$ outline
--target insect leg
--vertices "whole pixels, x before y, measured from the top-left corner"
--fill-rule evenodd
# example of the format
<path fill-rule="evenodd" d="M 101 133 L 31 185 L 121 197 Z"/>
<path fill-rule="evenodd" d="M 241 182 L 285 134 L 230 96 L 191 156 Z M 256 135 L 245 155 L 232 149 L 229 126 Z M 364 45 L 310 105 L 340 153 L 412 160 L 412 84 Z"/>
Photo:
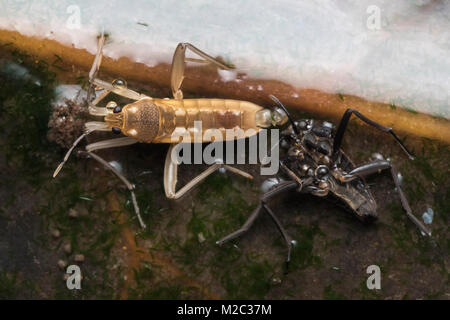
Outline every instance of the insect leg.
<path fill-rule="evenodd" d="M 66 162 L 68 161 L 69 157 L 74 149 L 78 144 L 81 140 L 91 133 L 95 131 L 110 131 L 110 128 L 103 122 L 96 121 L 86 122 L 85 127 L 86 127 L 85 132 L 80 135 L 75 141 L 65 155 L 62 162 L 57 167 L 53 174 L 53 179 L 57 176 L 63 167 Z M 113 147 L 123 146 L 135 143 L 138 141 L 134 139 L 129 137 L 106 140 L 91 144 L 86 146 L 86 150 L 89 151 Z"/>
<path fill-rule="evenodd" d="M 249 174 L 236 168 L 231 167 L 220 163 L 217 163 L 212 165 L 199 175 L 190 181 L 184 186 L 180 190 L 176 191 L 177 177 L 178 163 L 172 160 L 172 150 L 178 146 L 172 144 L 169 148 L 166 158 L 164 170 L 164 186 L 165 192 L 167 197 L 173 199 L 178 199 L 189 191 L 211 174 L 217 170 L 223 167 L 227 168 L 230 171 L 243 176 L 250 179 L 254 178 Z"/>
<path fill-rule="evenodd" d="M 130 137 L 121 137 L 119 138 L 104 140 L 89 144 L 85 147 L 86 151 L 91 152 L 97 150 L 116 147 L 120 147 L 129 145 L 139 142 L 135 139 Z"/>
<path fill-rule="evenodd" d="M 55 178 L 59 173 L 69 158 L 73 150 L 83 138 L 84 138 L 95 130 L 90 130 L 88 129 L 78 137 L 67 152 L 64 157 L 63 160 L 58 166 L 55 170 L 53 174 L 53 178 Z"/>
<path fill-rule="evenodd" d="M 232 172 L 240 175 L 244 177 L 245 178 L 252 180 L 253 178 L 253 176 L 244 171 L 241 170 L 228 165 L 223 164 L 223 165 L 220 166 Z"/>
<path fill-rule="evenodd" d="M 340 122 L 334 139 L 333 148 L 333 154 L 337 155 L 341 145 L 343 137 L 345 131 L 350 118 L 352 114 L 353 114 L 366 123 L 384 132 L 391 134 L 394 138 L 411 160 L 414 160 L 414 156 L 410 153 L 406 147 L 394 132 L 392 128 L 386 127 L 371 120 L 360 113 L 356 110 L 352 109 L 347 109 L 344 114 Z"/>
<path fill-rule="evenodd" d="M 53 174 L 53 178 L 55 178 L 61 170 L 68 159 L 73 150 L 78 144 L 81 140 L 91 133 L 95 131 L 109 131 L 110 129 L 106 124 L 105 122 L 95 121 L 92 121 L 85 123 L 85 130 L 75 141 L 65 155 L 64 159 L 63 160 L 58 166 L 54 172 Z"/>
<path fill-rule="evenodd" d="M 216 244 L 220 246 L 229 241 L 240 236 L 248 231 L 253 224 L 256 219 L 259 215 L 261 211 L 262 207 L 262 204 L 259 204 L 258 206 L 242 226 L 242 227 L 228 235 L 217 241 L 216 240 Z"/>
<path fill-rule="evenodd" d="M 180 90 L 184 77 L 185 65 L 186 61 L 191 61 L 203 63 L 211 63 L 217 65 L 219 68 L 228 70 L 230 67 L 222 63 L 189 43 L 179 43 L 174 53 L 171 68 L 171 86 L 173 95 L 175 99 L 179 100 L 183 99 L 183 93 L 181 89 Z M 203 59 L 191 59 L 185 57 L 186 49 L 189 49 Z"/>
<path fill-rule="evenodd" d="M 293 181 L 284 181 L 279 184 L 274 189 L 267 192 L 261 197 L 260 203 L 241 228 L 234 232 L 226 236 L 220 240 L 215 243 L 221 245 L 231 240 L 240 236 L 249 230 L 258 216 L 264 206 L 265 209 L 265 202 L 271 198 L 283 192 L 297 187 L 298 186 L 297 182 Z M 289 256 L 290 258 L 290 251 Z"/>
<path fill-rule="evenodd" d="M 287 245 L 288 249 L 288 251 L 286 261 L 286 266 L 285 271 L 287 274 L 289 265 L 291 258 L 291 251 L 293 243 L 292 239 L 291 238 L 285 230 L 278 218 L 276 216 L 270 208 L 265 204 L 263 204 L 263 206 L 266 211 L 270 216 L 277 226 L 285 241 Z"/>
<path fill-rule="evenodd" d="M 400 184 L 398 177 L 397 171 L 393 165 L 390 162 L 382 160 L 384 161 L 375 161 L 358 167 L 352 170 L 348 175 L 366 176 L 382 170 L 389 169 L 391 170 L 391 174 L 398 193 L 403 207 L 407 215 L 414 224 L 424 233 L 429 236 L 431 236 L 431 231 L 422 224 L 412 213 L 412 211 L 407 199 L 402 190 Z"/>
<path fill-rule="evenodd" d="M 121 173 L 102 158 L 94 153 L 87 151 L 79 151 L 79 153 L 88 155 L 112 171 L 126 186 L 130 192 L 131 194 L 132 201 L 136 215 L 141 226 L 144 230 L 146 227 L 146 225 L 143 220 L 140 214 L 140 210 L 134 193 L 134 187 Z"/>
<path fill-rule="evenodd" d="M 106 115 L 107 111 L 105 108 L 100 108 L 96 106 L 98 103 L 110 93 L 110 91 L 102 89 L 100 90 L 96 90 L 96 89 L 93 83 L 96 77 L 100 67 L 103 55 L 102 52 L 105 41 L 105 37 L 103 31 L 101 35 L 98 39 L 96 56 L 90 70 L 89 75 L 89 79 L 90 85 L 88 89 L 87 98 L 89 109 L 90 114 L 98 116 L 102 116 Z M 91 103 L 91 96 L 95 91 L 101 91 L 97 97 Z"/>
<path fill-rule="evenodd" d="M 111 128 L 103 121 L 90 121 L 85 123 L 85 129 L 91 131 L 106 131 L 111 132 Z"/>
<path fill-rule="evenodd" d="M 97 76 L 103 57 L 103 53 L 102 53 L 105 42 L 105 37 L 103 31 L 98 40 L 97 52 L 94 60 L 93 64 L 89 73 L 89 78 L 90 86 L 88 90 L 87 98 L 89 106 L 89 113 L 93 115 L 99 116 L 103 116 L 107 114 L 107 109 L 95 106 L 102 100 L 111 92 L 112 92 L 130 99 L 135 100 L 139 100 L 143 98 L 149 98 L 148 96 L 141 94 L 127 88 L 125 84 L 119 85 L 114 83 L 117 81 L 113 81 L 111 84 L 105 81 L 98 79 Z M 91 102 L 91 96 L 92 94 L 96 95 L 97 92 L 98 96 Z"/>
<path fill-rule="evenodd" d="M 93 85 L 97 86 L 97 88 L 106 90 L 108 93 L 112 92 L 121 96 L 134 100 L 139 100 L 145 98 L 152 98 L 148 96 L 137 92 L 127 88 L 125 84 L 121 85 L 115 84 L 115 80 L 111 83 L 96 78 L 91 81 Z M 104 94 L 104 96 L 95 103 L 97 103 L 107 95 L 108 94 Z"/>

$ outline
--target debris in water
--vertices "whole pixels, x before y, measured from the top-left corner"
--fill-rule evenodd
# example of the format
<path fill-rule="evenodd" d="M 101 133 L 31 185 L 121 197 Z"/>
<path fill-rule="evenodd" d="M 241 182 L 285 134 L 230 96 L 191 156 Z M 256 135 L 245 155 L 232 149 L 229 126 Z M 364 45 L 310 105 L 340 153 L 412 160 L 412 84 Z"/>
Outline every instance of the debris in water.
<path fill-rule="evenodd" d="M 74 209 L 72 207 L 69 211 L 68 216 L 69 214 L 69 217 L 73 218 L 77 218 L 78 216 L 78 212 Z"/>
<path fill-rule="evenodd" d="M 56 89 L 58 98 L 53 105 L 53 110 L 48 125 L 49 129 L 47 137 L 51 141 L 56 143 L 64 148 L 69 148 L 77 137 L 81 135 L 87 115 L 87 111 L 85 93 L 79 86 L 60 86 Z"/>
<path fill-rule="evenodd" d="M 426 212 L 423 213 L 422 218 L 425 224 L 429 224 L 428 225 L 432 223 L 434 215 L 434 212 L 432 208 L 428 208 Z"/>
<path fill-rule="evenodd" d="M 60 231 L 58 229 L 55 229 L 51 230 L 51 235 L 55 238 L 59 238 L 61 235 Z"/>
<path fill-rule="evenodd" d="M 198 239 L 199 243 L 202 243 L 206 240 L 202 232 L 201 231 L 198 235 Z"/>
<path fill-rule="evenodd" d="M 282 282 L 280 278 L 276 277 L 274 277 L 273 279 L 272 277 L 272 282 L 274 285 L 278 285 L 282 283 L 280 282 Z"/>
<path fill-rule="evenodd" d="M 65 269 L 67 265 L 67 261 L 63 260 L 59 260 L 58 263 L 57 262 L 59 268 L 63 270 Z"/>
<path fill-rule="evenodd" d="M 74 257 L 74 261 L 77 262 L 82 262 L 86 259 L 85 258 L 83 254 L 76 254 Z"/>
<path fill-rule="evenodd" d="M 70 243 L 66 243 L 68 244 L 65 244 L 63 248 L 66 254 L 71 254 L 72 250 L 71 244 Z"/>

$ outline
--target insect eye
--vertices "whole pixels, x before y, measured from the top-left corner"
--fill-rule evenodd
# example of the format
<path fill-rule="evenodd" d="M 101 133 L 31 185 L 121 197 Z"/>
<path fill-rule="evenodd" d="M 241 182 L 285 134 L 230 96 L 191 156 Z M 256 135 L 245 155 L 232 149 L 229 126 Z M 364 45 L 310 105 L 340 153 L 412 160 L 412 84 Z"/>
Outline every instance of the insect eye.
<path fill-rule="evenodd" d="M 109 112 L 113 111 L 117 106 L 117 103 L 113 101 L 111 101 L 107 103 L 106 108 L 108 111 Z"/>
<path fill-rule="evenodd" d="M 113 110 L 113 113 L 120 113 L 122 111 L 122 107 L 117 105 Z"/>
<path fill-rule="evenodd" d="M 112 127 L 112 132 L 116 134 L 120 134 L 121 133 L 121 129 L 117 127 Z"/>
<path fill-rule="evenodd" d="M 321 165 L 317 167 L 315 171 L 315 175 L 319 178 L 323 178 L 324 176 L 328 174 L 329 170 L 328 167 L 324 166 L 325 165 Z"/>

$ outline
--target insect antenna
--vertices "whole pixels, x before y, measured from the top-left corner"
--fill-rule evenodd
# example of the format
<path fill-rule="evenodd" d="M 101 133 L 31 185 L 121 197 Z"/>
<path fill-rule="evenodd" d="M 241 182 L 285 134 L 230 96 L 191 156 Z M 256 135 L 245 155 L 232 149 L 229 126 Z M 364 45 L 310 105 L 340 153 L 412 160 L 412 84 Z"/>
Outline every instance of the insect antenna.
<path fill-rule="evenodd" d="M 83 138 L 84 138 L 92 132 L 95 130 L 86 130 L 83 134 L 78 137 L 67 152 L 63 160 L 58 166 L 54 172 L 53 174 L 53 178 L 55 178 L 61 170 L 68 159 L 73 150 Z"/>
<path fill-rule="evenodd" d="M 294 121 L 294 120 L 290 114 L 287 110 L 287 109 L 279 100 L 279 99 L 272 95 L 269 95 L 269 96 L 279 107 L 283 109 L 292 125 L 294 131 L 298 136 L 299 132 L 298 129 Z"/>

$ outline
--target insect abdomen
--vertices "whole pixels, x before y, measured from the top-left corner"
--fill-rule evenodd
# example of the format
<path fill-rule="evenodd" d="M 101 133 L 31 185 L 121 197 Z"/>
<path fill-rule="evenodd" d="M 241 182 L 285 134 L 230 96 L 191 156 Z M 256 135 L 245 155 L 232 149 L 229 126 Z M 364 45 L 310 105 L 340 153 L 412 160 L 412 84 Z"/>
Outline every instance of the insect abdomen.
<path fill-rule="evenodd" d="M 217 134 L 220 130 L 222 140 L 227 140 L 225 129 L 242 129 L 244 133 L 243 137 L 247 137 L 257 133 L 260 129 L 256 126 L 255 117 L 256 112 L 263 108 L 250 102 L 226 99 L 199 99 L 169 100 L 155 99 L 154 102 L 160 109 L 160 129 L 157 137 L 151 142 L 173 142 L 171 138 L 174 133 L 178 135 L 189 134 L 192 142 L 194 140 L 195 126 L 195 121 L 201 121 L 201 135 L 204 143 L 212 140 L 202 135 L 207 129 L 217 129 Z M 252 132 L 244 132 L 248 129 L 253 129 Z"/>

